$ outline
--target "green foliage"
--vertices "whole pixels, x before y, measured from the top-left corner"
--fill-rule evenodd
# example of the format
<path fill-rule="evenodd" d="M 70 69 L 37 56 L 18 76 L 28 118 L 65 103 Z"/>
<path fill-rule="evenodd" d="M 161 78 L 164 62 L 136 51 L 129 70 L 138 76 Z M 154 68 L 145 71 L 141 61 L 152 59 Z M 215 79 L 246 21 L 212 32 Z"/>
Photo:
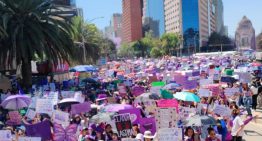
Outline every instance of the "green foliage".
<path fill-rule="evenodd" d="M 153 47 L 150 53 L 150 56 L 154 58 L 158 58 L 163 56 L 163 51 L 162 53 L 161 48 L 157 47 Z"/>
<path fill-rule="evenodd" d="M 122 44 L 117 53 L 119 57 L 131 58 L 135 56 L 135 52 L 134 47 L 130 44 L 125 43 L 123 44 Z"/>
<path fill-rule="evenodd" d="M 229 38 L 226 36 L 220 35 L 219 33 L 213 32 L 210 36 L 208 40 L 208 45 L 221 44 L 230 44 L 231 43 L 230 38 Z"/>
<path fill-rule="evenodd" d="M 65 60 L 67 61 L 71 58 L 75 59 L 76 55 L 75 54 L 73 41 L 71 36 L 73 31 L 69 23 L 65 18 L 61 16 L 56 13 L 56 7 L 53 6 L 50 1 L 44 0 L 0 0 L 0 26 L 5 32 L 8 36 L 1 38 L 0 43 L 1 52 L 0 53 L 0 64 L 6 64 L 10 66 L 13 64 L 13 59 L 16 58 L 16 65 L 22 65 L 22 74 L 24 82 L 23 84 L 28 87 L 32 84 L 31 76 L 31 60 L 34 60 L 36 56 L 42 60 L 47 59 L 55 63 L 61 60 Z M 5 65 L 2 67 L 6 67 Z"/>
<path fill-rule="evenodd" d="M 179 46 L 179 36 L 177 34 L 173 33 L 166 33 L 164 34 L 163 34 L 161 38 L 162 46 L 164 53 L 164 55 L 172 55 L 172 51 L 176 50 Z"/>

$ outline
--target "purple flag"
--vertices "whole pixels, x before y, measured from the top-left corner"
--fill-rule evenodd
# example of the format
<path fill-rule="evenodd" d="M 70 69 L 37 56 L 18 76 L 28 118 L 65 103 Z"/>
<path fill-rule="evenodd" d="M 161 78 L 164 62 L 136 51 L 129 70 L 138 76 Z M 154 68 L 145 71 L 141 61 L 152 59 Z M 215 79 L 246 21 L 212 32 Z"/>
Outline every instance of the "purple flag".
<path fill-rule="evenodd" d="M 44 140 L 51 140 L 51 134 L 50 121 L 46 120 L 44 121 L 36 124 L 30 125 L 25 125 L 26 129 L 26 135 L 30 137 L 41 137 L 43 141 Z"/>
<path fill-rule="evenodd" d="M 138 124 L 139 120 L 141 117 L 141 113 L 140 109 L 136 108 L 132 109 L 129 109 L 121 110 L 120 109 L 119 114 L 123 114 L 128 113 L 130 114 L 130 116 L 132 124 Z"/>
<path fill-rule="evenodd" d="M 156 132 L 156 122 L 154 117 L 150 117 L 152 118 L 142 118 L 139 120 L 140 128 L 141 133 L 143 133 L 148 130 L 150 130 L 152 134 L 155 134 Z"/>
<path fill-rule="evenodd" d="M 144 87 L 138 86 L 134 86 L 132 89 L 132 93 L 134 96 L 138 96 L 144 93 L 145 91 Z"/>
<path fill-rule="evenodd" d="M 91 110 L 91 106 L 89 102 L 84 102 L 86 103 L 76 104 L 71 105 L 71 114 L 78 114 L 84 112 L 89 112 Z"/>

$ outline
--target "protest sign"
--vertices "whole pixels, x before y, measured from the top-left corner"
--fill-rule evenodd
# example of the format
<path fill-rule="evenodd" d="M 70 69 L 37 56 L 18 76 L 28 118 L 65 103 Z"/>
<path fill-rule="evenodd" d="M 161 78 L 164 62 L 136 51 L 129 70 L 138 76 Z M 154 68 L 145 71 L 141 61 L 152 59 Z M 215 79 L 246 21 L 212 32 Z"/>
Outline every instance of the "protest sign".
<path fill-rule="evenodd" d="M 189 118 L 191 116 L 189 115 L 193 115 L 196 114 L 196 110 L 197 112 L 196 108 L 183 107 L 179 107 L 179 112 L 178 116 L 179 114 L 179 119 L 185 120 Z"/>
<path fill-rule="evenodd" d="M 229 83 L 234 83 L 236 81 L 233 77 L 227 76 L 222 76 L 220 81 L 222 82 Z"/>
<path fill-rule="evenodd" d="M 231 115 L 231 110 L 229 109 L 230 108 L 223 105 L 215 105 L 213 111 L 214 113 L 220 115 L 221 116 L 230 117 Z"/>
<path fill-rule="evenodd" d="M 158 100 L 157 102 L 157 106 L 161 108 L 176 108 L 178 112 L 178 101 L 174 99 L 161 99 L 163 100 Z"/>
<path fill-rule="evenodd" d="M 118 136 L 121 137 L 128 137 L 132 136 L 133 132 L 132 134 L 132 128 L 130 114 L 118 114 L 120 115 L 116 115 L 114 118 L 116 126 L 118 132 Z"/>
<path fill-rule="evenodd" d="M 27 118 L 31 119 L 31 120 L 35 118 L 36 114 L 36 112 L 34 110 L 30 109 L 28 109 L 26 115 Z"/>
<path fill-rule="evenodd" d="M 88 112 L 91 110 L 91 106 L 89 102 L 84 102 L 86 103 L 76 104 L 71 105 L 71 114 L 78 114 Z"/>
<path fill-rule="evenodd" d="M 142 134 L 146 131 L 151 131 L 152 134 L 155 134 L 156 130 L 156 122 L 154 117 L 149 117 L 151 118 L 140 118 L 139 120 L 140 130 Z"/>
<path fill-rule="evenodd" d="M 144 93 L 145 91 L 144 87 L 140 86 L 134 86 L 132 89 L 131 93 L 135 96 L 137 97 L 138 96 Z"/>
<path fill-rule="evenodd" d="M 19 136 L 18 141 L 41 141 L 41 137 L 20 137 Z"/>
<path fill-rule="evenodd" d="M 44 94 L 44 98 L 48 99 L 48 100 L 52 101 L 53 105 L 56 105 L 58 102 L 58 92 L 46 91 Z"/>
<path fill-rule="evenodd" d="M 10 120 L 10 122 L 17 123 L 15 124 L 20 124 L 21 122 L 22 117 L 21 116 L 18 111 L 11 111 L 8 113 Z"/>
<path fill-rule="evenodd" d="M 157 108 L 156 103 L 154 100 L 147 100 L 143 102 L 144 106 L 145 106 L 145 110 L 147 113 L 151 113 L 149 112 L 153 113 L 155 112 L 155 110 L 156 106 Z"/>
<path fill-rule="evenodd" d="M 157 133 L 157 137 L 158 141 L 182 141 L 182 129 L 180 128 L 162 128 L 164 129 L 159 129 Z"/>
<path fill-rule="evenodd" d="M 235 94 L 240 92 L 239 88 L 225 88 L 224 93 L 227 97 L 230 97 L 234 95 Z"/>
<path fill-rule="evenodd" d="M 64 126 L 68 126 L 69 124 L 69 113 L 64 112 L 56 110 L 53 112 L 53 121 L 56 123 L 60 124 Z"/>
<path fill-rule="evenodd" d="M 142 116 L 141 117 L 141 113 L 140 109 L 136 108 L 132 109 L 129 109 L 121 110 L 120 109 L 119 114 L 124 114 L 129 113 L 130 115 L 130 117 L 132 124 L 136 124 L 140 121 L 139 120 Z"/>
<path fill-rule="evenodd" d="M 168 128 L 175 128 L 177 124 L 177 115 L 176 108 L 157 108 L 156 111 L 156 117 L 155 115 L 156 121 L 157 129 Z"/>
<path fill-rule="evenodd" d="M 81 91 L 77 91 L 76 93 L 75 91 L 74 98 L 75 99 L 81 103 L 83 103 L 85 100 L 85 96 L 81 94 L 83 93 Z"/>
<path fill-rule="evenodd" d="M 199 84 L 201 86 L 212 84 L 213 84 L 213 80 L 211 79 L 200 79 Z"/>
<path fill-rule="evenodd" d="M 50 121 L 48 120 L 44 120 L 46 121 L 42 121 L 42 122 L 30 125 L 26 125 L 25 123 L 26 131 L 26 135 L 32 137 L 41 137 L 43 141 L 44 140 L 51 140 L 51 132 Z"/>
<path fill-rule="evenodd" d="M 0 137 L 1 141 L 12 141 L 12 135 L 10 130 L 0 130 Z"/>
<path fill-rule="evenodd" d="M 199 97 L 209 97 L 211 94 L 211 92 L 207 89 L 200 88 L 198 92 Z"/>
<path fill-rule="evenodd" d="M 53 107 L 54 109 L 53 104 L 53 102 L 47 99 L 37 99 L 36 102 L 36 112 L 39 113 L 45 113 L 51 115 L 52 115 Z"/>
<path fill-rule="evenodd" d="M 64 98 L 73 98 L 74 97 L 74 93 L 76 92 L 72 91 L 61 91 L 61 96 Z"/>

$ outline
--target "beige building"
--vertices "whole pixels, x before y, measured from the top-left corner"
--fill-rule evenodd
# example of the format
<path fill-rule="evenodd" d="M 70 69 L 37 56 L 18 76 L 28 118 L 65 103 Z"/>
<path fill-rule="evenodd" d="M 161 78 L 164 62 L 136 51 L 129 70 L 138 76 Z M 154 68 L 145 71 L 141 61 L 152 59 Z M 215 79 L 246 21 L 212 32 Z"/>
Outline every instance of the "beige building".
<path fill-rule="evenodd" d="M 223 13 L 223 9 L 222 11 L 217 10 L 217 5 L 215 0 L 165 0 L 164 4 L 165 14 L 165 31 L 168 33 L 174 33 L 183 34 L 184 40 L 184 47 L 201 46 L 203 46 L 207 44 L 208 38 L 211 34 L 211 33 L 216 31 L 217 27 L 217 23 L 223 23 L 223 21 L 217 21 L 222 19 L 216 18 L 216 15 L 223 15 L 221 14 L 216 14 L 216 12 L 219 12 Z"/>

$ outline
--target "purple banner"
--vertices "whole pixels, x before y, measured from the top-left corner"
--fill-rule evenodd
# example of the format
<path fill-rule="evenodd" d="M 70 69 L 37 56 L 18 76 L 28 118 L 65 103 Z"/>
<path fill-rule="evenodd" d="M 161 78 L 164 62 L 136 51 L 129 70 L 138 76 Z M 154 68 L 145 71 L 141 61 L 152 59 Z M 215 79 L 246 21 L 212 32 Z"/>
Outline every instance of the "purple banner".
<path fill-rule="evenodd" d="M 141 113 L 140 109 L 136 108 L 132 109 L 121 110 L 120 109 L 119 114 L 122 114 L 129 113 L 130 115 L 131 120 L 132 124 L 138 124 L 139 123 L 139 119 L 143 117 L 141 117 Z"/>
<path fill-rule="evenodd" d="M 76 104 L 71 105 L 71 114 L 79 114 L 83 112 L 83 113 L 88 112 L 91 110 L 91 106 L 89 102 L 84 102 L 86 103 Z"/>
<path fill-rule="evenodd" d="M 50 121 L 46 120 L 44 121 L 36 124 L 30 125 L 25 125 L 26 129 L 26 135 L 32 137 L 40 137 L 43 138 L 41 139 L 45 141 L 47 140 L 51 140 L 51 134 Z"/>
<path fill-rule="evenodd" d="M 134 86 L 132 89 L 132 94 L 137 97 L 138 96 L 144 93 L 145 91 L 144 87 L 138 86 Z"/>
<path fill-rule="evenodd" d="M 152 134 L 155 134 L 156 132 L 156 125 L 155 118 L 153 117 L 149 118 L 141 118 L 139 121 L 141 134 L 142 132 L 142 135 L 145 131 L 150 130 Z"/>

